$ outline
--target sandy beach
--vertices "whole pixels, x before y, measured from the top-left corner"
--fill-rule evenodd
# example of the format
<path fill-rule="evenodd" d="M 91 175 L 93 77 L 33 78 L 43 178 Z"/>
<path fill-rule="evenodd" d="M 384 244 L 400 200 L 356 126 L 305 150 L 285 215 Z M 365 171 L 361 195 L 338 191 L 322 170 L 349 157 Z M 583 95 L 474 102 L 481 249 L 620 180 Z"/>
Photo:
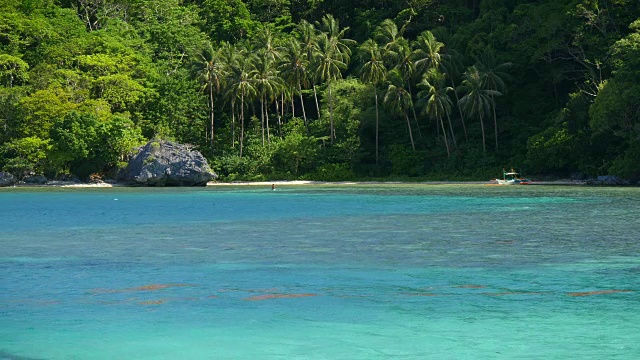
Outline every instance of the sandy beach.
<path fill-rule="evenodd" d="M 206 186 L 269 186 L 273 185 L 277 186 L 325 186 L 372 185 L 458 185 L 462 186 L 467 185 L 489 185 L 504 186 L 491 181 L 427 181 L 415 182 L 393 181 L 360 181 L 354 182 L 350 181 L 338 182 L 309 181 L 303 180 L 293 180 L 291 181 L 272 181 L 250 182 L 209 182 Z M 586 185 L 586 181 L 564 180 L 557 180 L 553 181 L 533 181 L 526 185 L 571 185 L 573 186 Z"/>
<path fill-rule="evenodd" d="M 273 185 L 277 188 L 283 186 L 355 186 L 378 185 L 445 185 L 450 186 L 454 185 L 458 186 L 473 185 L 488 185 L 503 186 L 491 181 L 419 181 L 415 182 L 395 181 L 353 181 L 333 182 L 302 180 L 275 180 L 273 181 L 262 181 L 256 182 L 244 181 L 224 182 L 212 181 L 207 183 L 207 187 L 258 186 L 269 187 Z M 115 182 L 89 183 L 81 183 L 66 181 L 49 181 L 48 183 L 40 185 L 32 184 L 19 184 L 14 186 L 19 187 L 50 187 L 73 188 L 100 188 L 123 187 L 132 186 Z M 586 185 L 586 181 L 564 180 L 557 180 L 553 181 L 533 181 L 527 185 L 547 185 L 570 186 L 579 186 Z"/>
<path fill-rule="evenodd" d="M 290 181 L 272 181 L 250 182 L 209 182 L 206 186 L 269 186 L 273 185 L 278 186 L 294 186 L 317 185 L 395 185 L 417 185 L 421 184 L 428 185 L 476 185 L 488 183 L 480 181 L 476 182 L 471 181 L 467 182 L 436 181 L 422 182 L 380 181 L 356 181 L 330 182 L 318 181 L 296 180 Z"/>

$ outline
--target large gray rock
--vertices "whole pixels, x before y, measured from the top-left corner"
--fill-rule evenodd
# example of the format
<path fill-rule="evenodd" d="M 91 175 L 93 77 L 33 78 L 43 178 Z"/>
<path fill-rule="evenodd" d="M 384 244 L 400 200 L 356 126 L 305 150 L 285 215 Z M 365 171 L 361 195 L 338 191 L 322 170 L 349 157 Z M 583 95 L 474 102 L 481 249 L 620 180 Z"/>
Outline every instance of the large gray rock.
<path fill-rule="evenodd" d="M 613 176 L 610 175 L 606 176 L 598 176 L 598 181 L 602 181 L 603 184 L 608 185 L 625 185 L 626 181 L 616 176 Z"/>
<path fill-rule="evenodd" d="M 46 184 L 48 180 L 45 176 L 41 175 L 33 175 L 25 177 L 24 177 L 22 181 L 26 184 L 33 185 L 42 185 Z"/>
<path fill-rule="evenodd" d="M 126 168 L 118 174 L 118 180 L 133 184 L 148 186 L 204 186 L 209 181 L 217 178 L 216 174 L 211 170 L 205 158 L 198 151 L 192 150 L 189 146 L 172 142 L 153 140 L 141 148 L 138 153 L 129 162 Z"/>
<path fill-rule="evenodd" d="M 12 186 L 16 184 L 17 180 L 11 173 L 5 172 L 0 172 L 0 187 Z"/>
<path fill-rule="evenodd" d="M 604 175 L 606 176 L 598 176 L 597 179 L 589 179 L 587 182 L 588 185 L 628 185 L 628 182 L 616 176 L 608 175 Z"/>

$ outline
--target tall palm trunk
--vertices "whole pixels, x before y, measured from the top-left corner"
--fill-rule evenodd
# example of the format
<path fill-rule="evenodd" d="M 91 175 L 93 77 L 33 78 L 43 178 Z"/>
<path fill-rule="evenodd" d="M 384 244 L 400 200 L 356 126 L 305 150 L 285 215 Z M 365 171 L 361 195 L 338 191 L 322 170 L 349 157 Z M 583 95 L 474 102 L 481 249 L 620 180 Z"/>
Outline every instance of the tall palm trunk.
<path fill-rule="evenodd" d="M 415 110 L 415 108 L 413 105 L 413 95 L 411 87 L 410 82 L 407 82 L 409 93 L 409 94 L 411 97 L 411 107 L 413 115 L 414 121 L 416 124 L 418 130 L 419 138 L 421 139 L 423 138 L 421 132 L 420 126 L 418 122 Z"/>
<path fill-rule="evenodd" d="M 231 142 L 232 148 L 235 148 L 235 99 L 232 99 L 231 104 L 231 112 L 232 116 L 231 127 Z"/>
<path fill-rule="evenodd" d="M 243 153 L 243 148 L 244 128 L 244 89 L 242 89 L 241 94 L 241 102 L 240 119 L 241 125 L 240 146 L 240 157 L 242 157 Z"/>
<path fill-rule="evenodd" d="M 264 123 L 265 125 L 264 112 L 265 114 L 264 107 L 264 95 L 261 95 L 260 101 L 261 107 L 261 124 L 262 140 L 262 144 L 263 148 L 265 144 L 265 128 Z"/>
<path fill-rule="evenodd" d="M 318 120 L 320 120 L 321 116 L 320 114 L 318 98 L 317 96 L 315 84 L 313 84 L 313 88 L 314 96 L 317 112 Z"/>
<path fill-rule="evenodd" d="M 455 147 L 457 148 L 457 143 L 455 135 L 453 129 L 451 119 L 449 112 L 446 113 L 449 127 L 450 133 L 454 146 Z"/>
<path fill-rule="evenodd" d="M 334 123 L 333 118 L 333 105 L 332 100 L 331 85 L 330 87 L 331 81 L 329 81 L 331 80 L 327 81 L 328 93 L 330 109 L 330 136 L 331 144 L 332 146 L 334 141 L 335 135 Z"/>
<path fill-rule="evenodd" d="M 277 97 L 275 99 L 276 112 L 277 116 L 278 133 L 281 135 L 282 135 L 281 124 L 281 118 L 279 106 L 278 104 L 279 104 Z"/>
<path fill-rule="evenodd" d="M 412 148 L 415 152 L 415 146 L 413 137 L 410 122 L 409 117 L 405 110 L 404 114 L 406 119 L 406 120 L 409 132 L 411 144 L 412 146 Z"/>
<path fill-rule="evenodd" d="M 265 118 L 266 122 L 265 124 L 267 136 L 267 144 L 270 144 L 270 137 L 269 122 L 268 107 L 268 103 L 266 103 L 265 108 Z M 266 97 L 265 95 L 265 99 L 266 101 Z"/>
<path fill-rule="evenodd" d="M 211 151 L 213 151 L 214 135 L 214 100 L 213 87 L 211 81 L 209 83 L 209 96 L 210 118 L 210 139 Z"/>
<path fill-rule="evenodd" d="M 482 134 L 483 150 L 484 153 L 486 153 L 486 148 L 485 131 L 483 119 L 482 113 L 480 113 L 480 118 Z"/>
<path fill-rule="evenodd" d="M 448 76 L 450 80 L 451 86 L 454 89 L 453 92 L 456 98 L 456 106 L 458 109 L 462 124 L 465 137 L 465 141 L 468 141 L 468 138 L 464 116 L 463 112 L 459 104 L 460 99 L 455 90 L 455 84 L 452 77 L 448 71 L 446 71 Z"/>
<path fill-rule="evenodd" d="M 301 106 L 303 115 L 304 124 L 306 128 L 307 134 L 309 133 L 308 123 L 307 121 L 305 108 L 302 95 L 300 82 L 298 82 L 298 86 L 299 96 Z"/>
<path fill-rule="evenodd" d="M 494 124 L 495 144 L 495 151 L 498 152 L 498 129 L 497 124 L 496 109 L 496 105 L 493 94 L 491 96 Z"/>
<path fill-rule="evenodd" d="M 442 133 L 444 138 L 448 159 L 450 156 L 450 150 L 448 141 L 448 137 L 447 133 L 445 129 L 444 123 L 441 115 L 439 116 L 438 117 L 438 122 L 440 123 L 443 133 Z"/>
<path fill-rule="evenodd" d="M 376 123 L 375 138 L 376 158 L 376 165 L 380 164 L 379 163 L 379 120 L 378 101 L 377 92 L 377 88 L 374 84 L 375 108 L 376 106 Z"/>

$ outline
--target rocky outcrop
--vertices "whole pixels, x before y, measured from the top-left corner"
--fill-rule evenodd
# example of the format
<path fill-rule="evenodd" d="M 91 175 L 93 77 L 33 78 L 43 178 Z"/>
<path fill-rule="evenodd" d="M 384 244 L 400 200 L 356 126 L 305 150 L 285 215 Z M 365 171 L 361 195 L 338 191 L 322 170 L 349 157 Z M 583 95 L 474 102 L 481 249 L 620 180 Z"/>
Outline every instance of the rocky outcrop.
<path fill-rule="evenodd" d="M 12 186 L 16 184 L 17 180 L 11 173 L 5 172 L 0 172 L 0 187 Z"/>
<path fill-rule="evenodd" d="M 587 180 L 587 184 L 590 185 L 627 185 L 630 183 L 629 182 L 616 176 L 608 175 L 604 176 L 599 176 L 595 179 L 591 179 Z"/>
<path fill-rule="evenodd" d="M 22 181 L 26 184 L 31 185 L 42 185 L 46 184 L 48 180 L 45 176 L 41 175 L 32 175 L 24 177 Z"/>
<path fill-rule="evenodd" d="M 204 186 L 209 181 L 217 178 L 216 174 L 211 170 L 206 160 L 201 153 L 192 149 L 187 145 L 166 141 L 152 140 L 139 150 L 138 154 L 131 158 L 126 168 L 118 173 L 117 180 L 130 184 L 145 186 Z"/>

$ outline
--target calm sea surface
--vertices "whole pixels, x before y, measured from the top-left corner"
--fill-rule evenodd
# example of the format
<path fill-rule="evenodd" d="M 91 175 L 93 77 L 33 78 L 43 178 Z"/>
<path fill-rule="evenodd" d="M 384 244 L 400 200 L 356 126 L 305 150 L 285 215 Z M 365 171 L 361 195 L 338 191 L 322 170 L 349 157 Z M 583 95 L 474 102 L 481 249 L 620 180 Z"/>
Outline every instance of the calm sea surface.
<path fill-rule="evenodd" d="M 275 192 L 266 187 L 173 189 L 0 189 L 0 359 L 493 359 L 637 359 L 640 355 L 640 188 L 597 188 L 530 186 L 513 187 L 416 185 L 279 187 Z"/>

